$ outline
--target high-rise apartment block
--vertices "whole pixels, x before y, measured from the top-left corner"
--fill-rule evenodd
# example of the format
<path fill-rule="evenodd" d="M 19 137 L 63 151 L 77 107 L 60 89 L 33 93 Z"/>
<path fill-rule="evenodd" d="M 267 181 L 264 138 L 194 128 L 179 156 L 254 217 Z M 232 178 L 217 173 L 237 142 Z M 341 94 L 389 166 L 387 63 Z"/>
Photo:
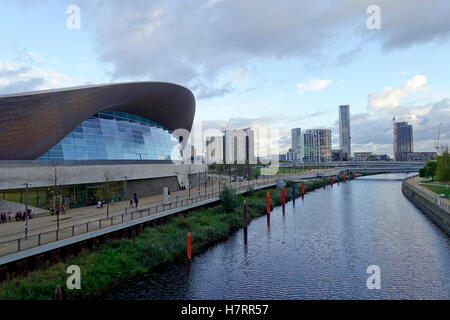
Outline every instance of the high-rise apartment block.
<path fill-rule="evenodd" d="M 340 105 L 339 108 L 339 135 L 340 149 L 347 153 L 347 159 L 351 159 L 351 145 L 350 122 L 350 106 L 348 105 Z"/>
<path fill-rule="evenodd" d="M 395 122 L 395 117 L 393 120 L 394 141 L 393 145 L 394 161 L 408 161 L 408 154 L 413 153 L 413 136 L 412 125 L 410 125 L 406 122 Z"/>
<path fill-rule="evenodd" d="M 331 161 L 331 148 L 332 144 L 331 139 L 331 130 L 327 129 L 307 129 L 304 134 L 304 162 L 320 162 Z"/>

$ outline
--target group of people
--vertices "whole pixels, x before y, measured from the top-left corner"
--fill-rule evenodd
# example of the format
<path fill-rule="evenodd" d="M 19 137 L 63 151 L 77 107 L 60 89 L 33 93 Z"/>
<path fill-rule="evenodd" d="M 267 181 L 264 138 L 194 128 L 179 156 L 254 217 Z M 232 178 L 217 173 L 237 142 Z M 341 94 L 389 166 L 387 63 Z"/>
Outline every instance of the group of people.
<path fill-rule="evenodd" d="M 139 201 L 136 193 L 134 193 L 134 201 L 135 205 L 134 207 L 136 208 L 138 207 L 138 203 Z M 133 208 L 133 203 L 133 199 L 130 199 L 130 208 Z"/>
<path fill-rule="evenodd" d="M 65 209 L 65 205 L 63 203 L 61 206 L 56 208 L 56 209 L 51 207 L 50 212 L 52 216 L 55 214 L 59 215 L 59 213 L 64 214 L 66 213 Z"/>
<path fill-rule="evenodd" d="M 16 212 L 14 218 L 16 222 L 21 221 L 25 221 L 28 216 L 29 219 L 33 218 L 34 214 L 31 209 L 26 210 L 28 211 L 22 212 L 21 210 Z M 5 223 L 14 221 L 13 220 L 13 213 L 10 211 L 6 212 L 8 213 L 1 213 L 0 216 L 0 223 Z"/>

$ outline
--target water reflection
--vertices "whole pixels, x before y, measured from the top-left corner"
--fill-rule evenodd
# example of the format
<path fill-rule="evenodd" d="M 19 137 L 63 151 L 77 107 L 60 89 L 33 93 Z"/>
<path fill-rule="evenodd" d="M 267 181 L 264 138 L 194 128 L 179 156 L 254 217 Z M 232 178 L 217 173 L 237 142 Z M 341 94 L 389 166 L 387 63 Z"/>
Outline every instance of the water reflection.
<path fill-rule="evenodd" d="M 286 203 L 284 216 L 282 207 L 275 207 L 270 214 L 253 220 L 246 231 L 241 229 L 226 240 L 193 259 L 191 265 L 173 265 L 162 271 L 153 273 L 142 279 L 128 283 L 110 293 L 106 298 L 123 299 L 365 299 L 450 299 L 450 238 L 407 200 L 401 193 L 401 181 L 391 179 L 403 178 L 403 175 L 383 175 L 379 181 L 353 180 L 331 188 L 317 190 L 308 194 L 297 205 Z M 382 278 L 381 290 L 367 290 L 367 267 L 372 264 L 380 266 Z"/>

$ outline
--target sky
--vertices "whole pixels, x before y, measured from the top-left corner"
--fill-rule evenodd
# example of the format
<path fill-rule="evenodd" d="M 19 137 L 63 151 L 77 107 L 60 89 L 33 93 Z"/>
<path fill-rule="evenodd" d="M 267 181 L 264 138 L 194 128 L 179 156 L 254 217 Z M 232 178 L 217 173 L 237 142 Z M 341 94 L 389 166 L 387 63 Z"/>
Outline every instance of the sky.
<path fill-rule="evenodd" d="M 448 0 L 409 1 L 378 0 L 349 0 L 335 1 L 201 0 L 166 1 L 160 0 L 0 0 L 0 95 L 12 93 L 95 84 L 134 81 L 166 81 L 180 84 L 190 89 L 196 97 L 195 126 L 203 128 L 275 128 L 279 133 L 279 151 L 286 152 L 290 145 L 290 129 L 297 127 L 304 129 L 325 128 L 332 130 L 333 148 L 339 148 L 338 105 L 350 104 L 352 151 L 371 151 L 378 154 L 392 154 L 392 118 L 413 124 L 414 151 L 433 151 L 441 122 L 440 144 L 450 144 L 450 18 L 450 4 Z M 368 22 L 374 22 L 379 16 L 379 28 L 368 28 Z M 369 7 L 374 5 L 380 9 L 378 17 Z"/>

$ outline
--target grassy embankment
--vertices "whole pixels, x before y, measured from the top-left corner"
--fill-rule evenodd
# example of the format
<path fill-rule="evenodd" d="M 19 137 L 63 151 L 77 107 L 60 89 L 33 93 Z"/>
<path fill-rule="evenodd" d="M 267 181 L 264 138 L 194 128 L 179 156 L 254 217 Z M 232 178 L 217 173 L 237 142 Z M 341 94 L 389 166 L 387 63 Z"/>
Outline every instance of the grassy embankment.
<path fill-rule="evenodd" d="M 226 239 L 234 231 L 243 227 L 242 216 L 242 201 L 247 199 L 249 220 L 265 214 L 266 210 L 266 190 L 251 191 L 245 195 L 236 196 L 236 205 L 234 211 L 226 214 L 221 205 L 210 208 L 203 208 L 184 215 L 169 218 L 165 224 L 145 229 L 139 236 L 129 239 L 110 240 L 92 252 L 85 251 L 69 260 L 34 271 L 24 278 L 18 279 L 10 278 L 0 283 L 0 299 L 52 299 L 57 286 L 64 288 L 67 277 L 66 268 L 70 265 L 78 265 L 81 270 L 81 290 L 64 290 L 64 296 L 68 299 L 77 299 L 97 296 L 126 279 L 138 276 L 171 263 L 186 263 L 186 238 L 189 230 L 192 236 L 192 252 L 194 256 L 213 244 Z M 317 179 L 312 181 L 305 181 L 305 193 L 324 186 L 323 179 Z M 272 207 L 281 204 L 281 189 L 270 190 Z M 286 200 L 292 200 L 292 188 L 288 187 L 286 191 Z M 297 184 L 296 193 L 297 197 L 301 195 L 301 188 Z"/>
<path fill-rule="evenodd" d="M 424 184 L 425 187 L 431 191 L 439 195 L 441 194 L 445 194 L 445 196 L 448 200 L 449 198 L 450 192 L 450 188 L 449 188 L 446 186 L 434 186 L 431 184 Z"/>

